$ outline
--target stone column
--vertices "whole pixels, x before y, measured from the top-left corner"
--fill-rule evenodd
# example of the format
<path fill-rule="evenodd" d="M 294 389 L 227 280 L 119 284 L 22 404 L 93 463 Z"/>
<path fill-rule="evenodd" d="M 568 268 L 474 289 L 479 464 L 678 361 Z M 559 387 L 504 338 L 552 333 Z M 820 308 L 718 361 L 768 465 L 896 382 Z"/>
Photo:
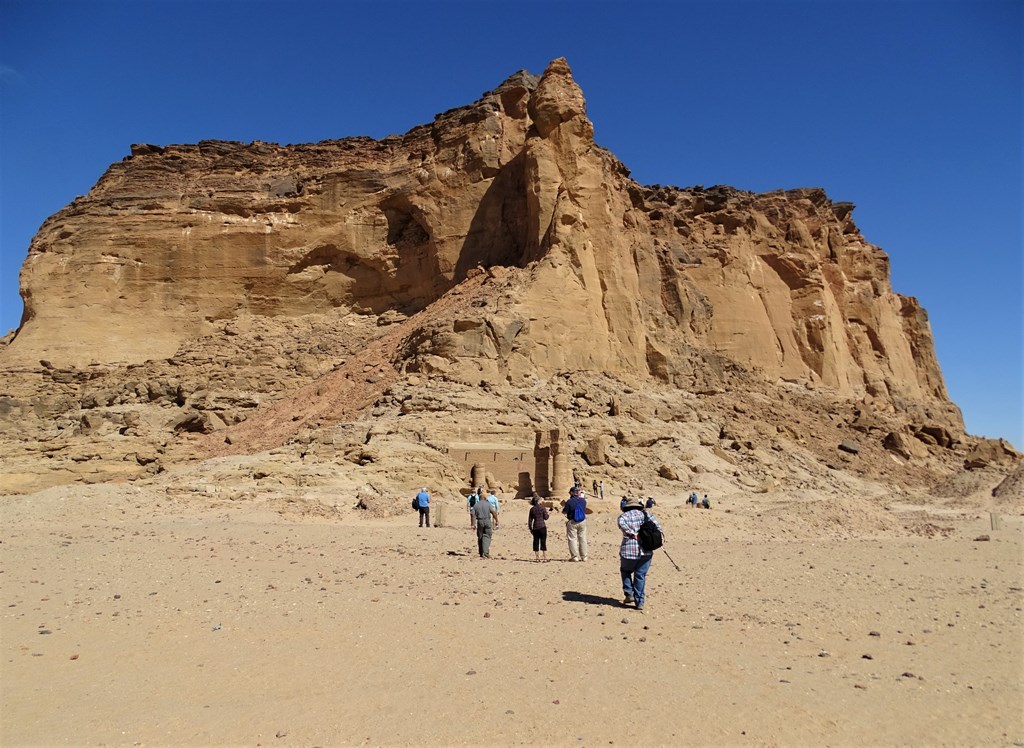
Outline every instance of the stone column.
<path fill-rule="evenodd" d="M 568 460 L 568 456 L 564 438 L 560 429 L 552 429 L 551 434 L 552 478 L 552 491 L 554 498 L 563 499 L 567 496 L 568 489 L 572 486 L 572 478 Z"/>
<path fill-rule="evenodd" d="M 486 469 L 484 465 L 480 464 L 474 464 L 471 469 L 471 487 L 476 488 L 485 487 L 486 477 Z"/>

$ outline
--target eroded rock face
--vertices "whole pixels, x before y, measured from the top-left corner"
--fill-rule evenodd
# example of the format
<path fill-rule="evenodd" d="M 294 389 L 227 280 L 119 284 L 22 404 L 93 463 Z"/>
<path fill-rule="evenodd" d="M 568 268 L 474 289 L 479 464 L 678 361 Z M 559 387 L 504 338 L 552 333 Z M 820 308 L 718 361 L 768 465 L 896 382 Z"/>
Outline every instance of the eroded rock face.
<path fill-rule="evenodd" d="M 849 203 L 833 203 L 819 188 L 755 194 L 728 188 L 641 187 L 610 153 L 596 145 L 583 96 L 565 60 L 555 60 L 539 79 L 521 71 L 471 105 L 439 114 L 432 123 L 380 141 L 358 138 L 290 146 L 205 141 L 195 145 L 133 146 L 131 156 L 110 167 L 90 193 L 47 220 L 32 243 L 21 277 L 26 319 L 14 338 L 0 341 L 0 368 L 26 374 L 0 401 L 15 434 L 17 413 L 56 423 L 53 439 L 139 437 L 122 461 L 145 472 L 208 447 L 188 446 L 187 439 L 228 434 L 220 443 L 266 447 L 295 437 L 295 432 L 373 415 L 376 431 L 390 433 L 386 414 L 435 419 L 423 431 L 459 436 L 460 399 L 435 388 L 469 388 L 490 403 L 501 386 L 521 392 L 499 410 L 516 428 L 558 426 L 567 418 L 612 418 L 640 424 L 691 422 L 699 406 L 734 415 L 695 439 L 732 467 L 746 451 L 765 467 L 777 435 L 801 445 L 813 436 L 829 456 L 846 436 L 828 431 L 839 421 L 858 432 L 859 460 L 876 455 L 918 466 L 963 446 L 963 424 L 944 387 L 924 309 L 890 287 L 887 256 L 858 232 Z M 641 459 L 611 448 L 614 431 L 588 433 L 587 462 L 627 469 Z M 550 383 L 583 374 L 616 382 L 597 400 Z M 434 390 L 395 400 L 387 388 L 402 377 L 430 382 Z M 656 437 L 646 444 L 655 474 L 665 462 Z M 767 468 L 750 480 L 778 481 L 781 469 Z M 799 417 L 775 404 L 799 401 Z M 623 398 L 624 381 L 644 396 Z M 692 472 L 711 469 L 694 456 Z M 292 402 L 276 416 L 271 402 Z"/>
<path fill-rule="evenodd" d="M 411 357 L 447 361 L 474 379 L 511 380 L 568 369 L 639 372 L 684 386 L 695 383 L 687 348 L 706 349 L 767 376 L 885 401 L 948 401 L 925 314 L 916 301 L 891 291 L 887 256 L 860 236 L 848 203 L 832 203 L 820 189 L 754 195 L 727 188 L 643 188 L 628 178 L 626 168 L 595 144 L 583 97 L 564 59 L 554 61 L 539 80 L 521 71 L 468 107 L 439 114 L 433 123 L 381 141 L 358 138 L 296 146 L 210 142 L 181 146 L 135 146 L 131 156 L 111 167 L 91 192 L 48 220 L 34 241 L 21 276 L 27 319 L 4 355 L 8 361 L 129 362 L 172 356 L 182 341 L 212 330 L 214 321 L 248 314 L 296 316 L 338 307 L 373 314 L 422 310 L 477 267 L 529 267 L 530 276 L 517 298 L 492 300 L 446 329 L 430 330 Z"/>
<path fill-rule="evenodd" d="M 12 362 L 52 358 L 56 364 L 120 361 L 134 362 L 171 356 L 182 341 L 211 330 L 211 322 L 247 314 L 292 316 L 343 307 L 377 315 L 395 307 L 408 313 L 423 308 L 477 266 L 514 264 L 521 259 L 525 198 L 515 166 L 502 170 L 519 156 L 529 122 L 524 106 L 536 79 L 519 73 L 472 106 L 440 114 L 433 123 L 382 141 L 360 138 L 284 147 L 267 143 L 202 142 L 196 145 L 133 146 L 131 157 L 111 166 L 91 192 L 46 221 L 32 245 L 21 276 L 26 319 L 5 355 Z"/>

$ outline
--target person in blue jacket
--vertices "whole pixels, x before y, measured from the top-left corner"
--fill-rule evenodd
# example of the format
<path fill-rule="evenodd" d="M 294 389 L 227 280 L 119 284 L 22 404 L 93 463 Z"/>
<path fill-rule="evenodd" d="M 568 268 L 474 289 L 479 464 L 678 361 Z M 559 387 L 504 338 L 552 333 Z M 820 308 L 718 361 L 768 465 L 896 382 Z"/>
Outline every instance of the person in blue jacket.
<path fill-rule="evenodd" d="M 419 527 L 423 527 L 425 521 L 426 527 L 430 528 L 430 511 L 429 507 L 430 501 L 430 494 L 424 486 L 417 495 L 416 498 L 418 506 L 419 518 Z"/>
<path fill-rule="evenodd" d="M 493 529 L 498 529 L 499 525 L 500 504 L 498 498 L 493 490 L 490 490 L 486 499 L 493 509 L 494 512 L 493 517 Z"/>

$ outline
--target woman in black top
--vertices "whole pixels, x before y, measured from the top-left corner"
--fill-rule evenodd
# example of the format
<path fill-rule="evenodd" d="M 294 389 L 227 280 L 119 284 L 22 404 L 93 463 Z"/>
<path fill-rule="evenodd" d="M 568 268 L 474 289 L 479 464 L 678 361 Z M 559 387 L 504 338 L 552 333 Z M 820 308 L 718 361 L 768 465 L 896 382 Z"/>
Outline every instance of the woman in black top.
<path fill-rule="evenodd" d="M 533 536 L 533 548 L 537 562 L 542 560 L 547 561 L 546 550 L 547 527 L 546 522 L 549 516 L 548 509 L 540 503 L 540 496 L 534 495 L 531 500 L 531 506 L 528 519 L 528 526 Z"/>

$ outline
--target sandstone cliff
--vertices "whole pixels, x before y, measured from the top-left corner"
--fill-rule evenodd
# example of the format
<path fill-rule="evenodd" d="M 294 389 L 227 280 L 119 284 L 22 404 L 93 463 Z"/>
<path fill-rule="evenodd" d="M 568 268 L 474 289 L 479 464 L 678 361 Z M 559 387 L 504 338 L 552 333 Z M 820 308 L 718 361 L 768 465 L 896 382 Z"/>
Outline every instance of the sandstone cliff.
<path fill-rule="evenodd" d="M 106 172 L 92 191 L 46 221 L 31 246 L 21 277 L 25 321 L 0 355 L 9 382 L 0 409 L 8 420 L 31 413 L 44 424 L 64 420 L 63 436 L 104 431 L 143 440 L 144 446 L 115 439 L 129 474 L 206 454 L 247 451 L 292 443 L 298 435 L 348 429 L 349 448 L 389 433 L 419 444 L 431 432 L 442 442 L 529 440 L 535 428 L 576 424 L 579 456 L 600 436 L 630 450 L 648 439 L 629 436 L 636 423 L 695 424 L 688 436 L 652 437 L 694 441 L 694 447 L 753 452 L 783 436 L 828 460 L 840 439 L 828 429 L 850 427 L 882 461 L 863 472 L 882 479 L 898 465 L 941 472 L 961 460 L 970 441 L 943 384 L 924 309 L 890 287 L 887 256 L 859 233 L 849 203 L 834 203 L 818 188 L 755 195 L 730 188 L 641 187 L 613 155 L 596 145 L 582 94 L 564 60 L 554 60 L 540 79 L 520 71 L 471 106 L 450 110 L 405 134 L 378 141 L 359 138 L 289 146 L 219 142 L 165 146 L 140 145 Z M 663 474 L 675 469 L 649 451 L 612 459 Z M 759 485 L 793 476 L 762 455 L 749 480 Z M 183 433 L 223 431 L 234 436 L 192 441 Z M 491 424 L 466 426 L 459 409 L 484 416 Z M 356 465 L 383 459 L 354 450 Z"/>
<path fill-rule="evenodd" d="M 440 114 L 432 124 L 380 142 L 356 139 L 297 146 L 206 142 L 193 146 L 135 146 L 131 156 L 110 168 L 91 192 L 48 220 L 33 242 L 21 277 L 27 315 L 7 354 L 8 361 L 134 362 L 171 356 L 183 341 L 211 330 L 211 323 L 243 314 L 296 316 L 338 307 L 371 314 L 422 310 L 478 266 L 531 267 L 526 293 L 507 308 L 487 350 L 481 350 L 481 325 L 438 332 L 449 358 L 463 354 L 480 362 L 481 374 L 493 379 L 568 369 L 637 372 L 673 379 L 680 346 L 705 348 L 779 379 L 822 384 L 849 396 L 947 400 L 923 309 L 890 289 L 887 256 L 862 238 L 851 218 L 852 205 L 831 203 L 820 189 L 756 195 L 726 189 L 641 188 L 612 156 L 595 145 L 581 92 L 561 59 L 539 81 L 521 72 L 469 107 Z"/>

